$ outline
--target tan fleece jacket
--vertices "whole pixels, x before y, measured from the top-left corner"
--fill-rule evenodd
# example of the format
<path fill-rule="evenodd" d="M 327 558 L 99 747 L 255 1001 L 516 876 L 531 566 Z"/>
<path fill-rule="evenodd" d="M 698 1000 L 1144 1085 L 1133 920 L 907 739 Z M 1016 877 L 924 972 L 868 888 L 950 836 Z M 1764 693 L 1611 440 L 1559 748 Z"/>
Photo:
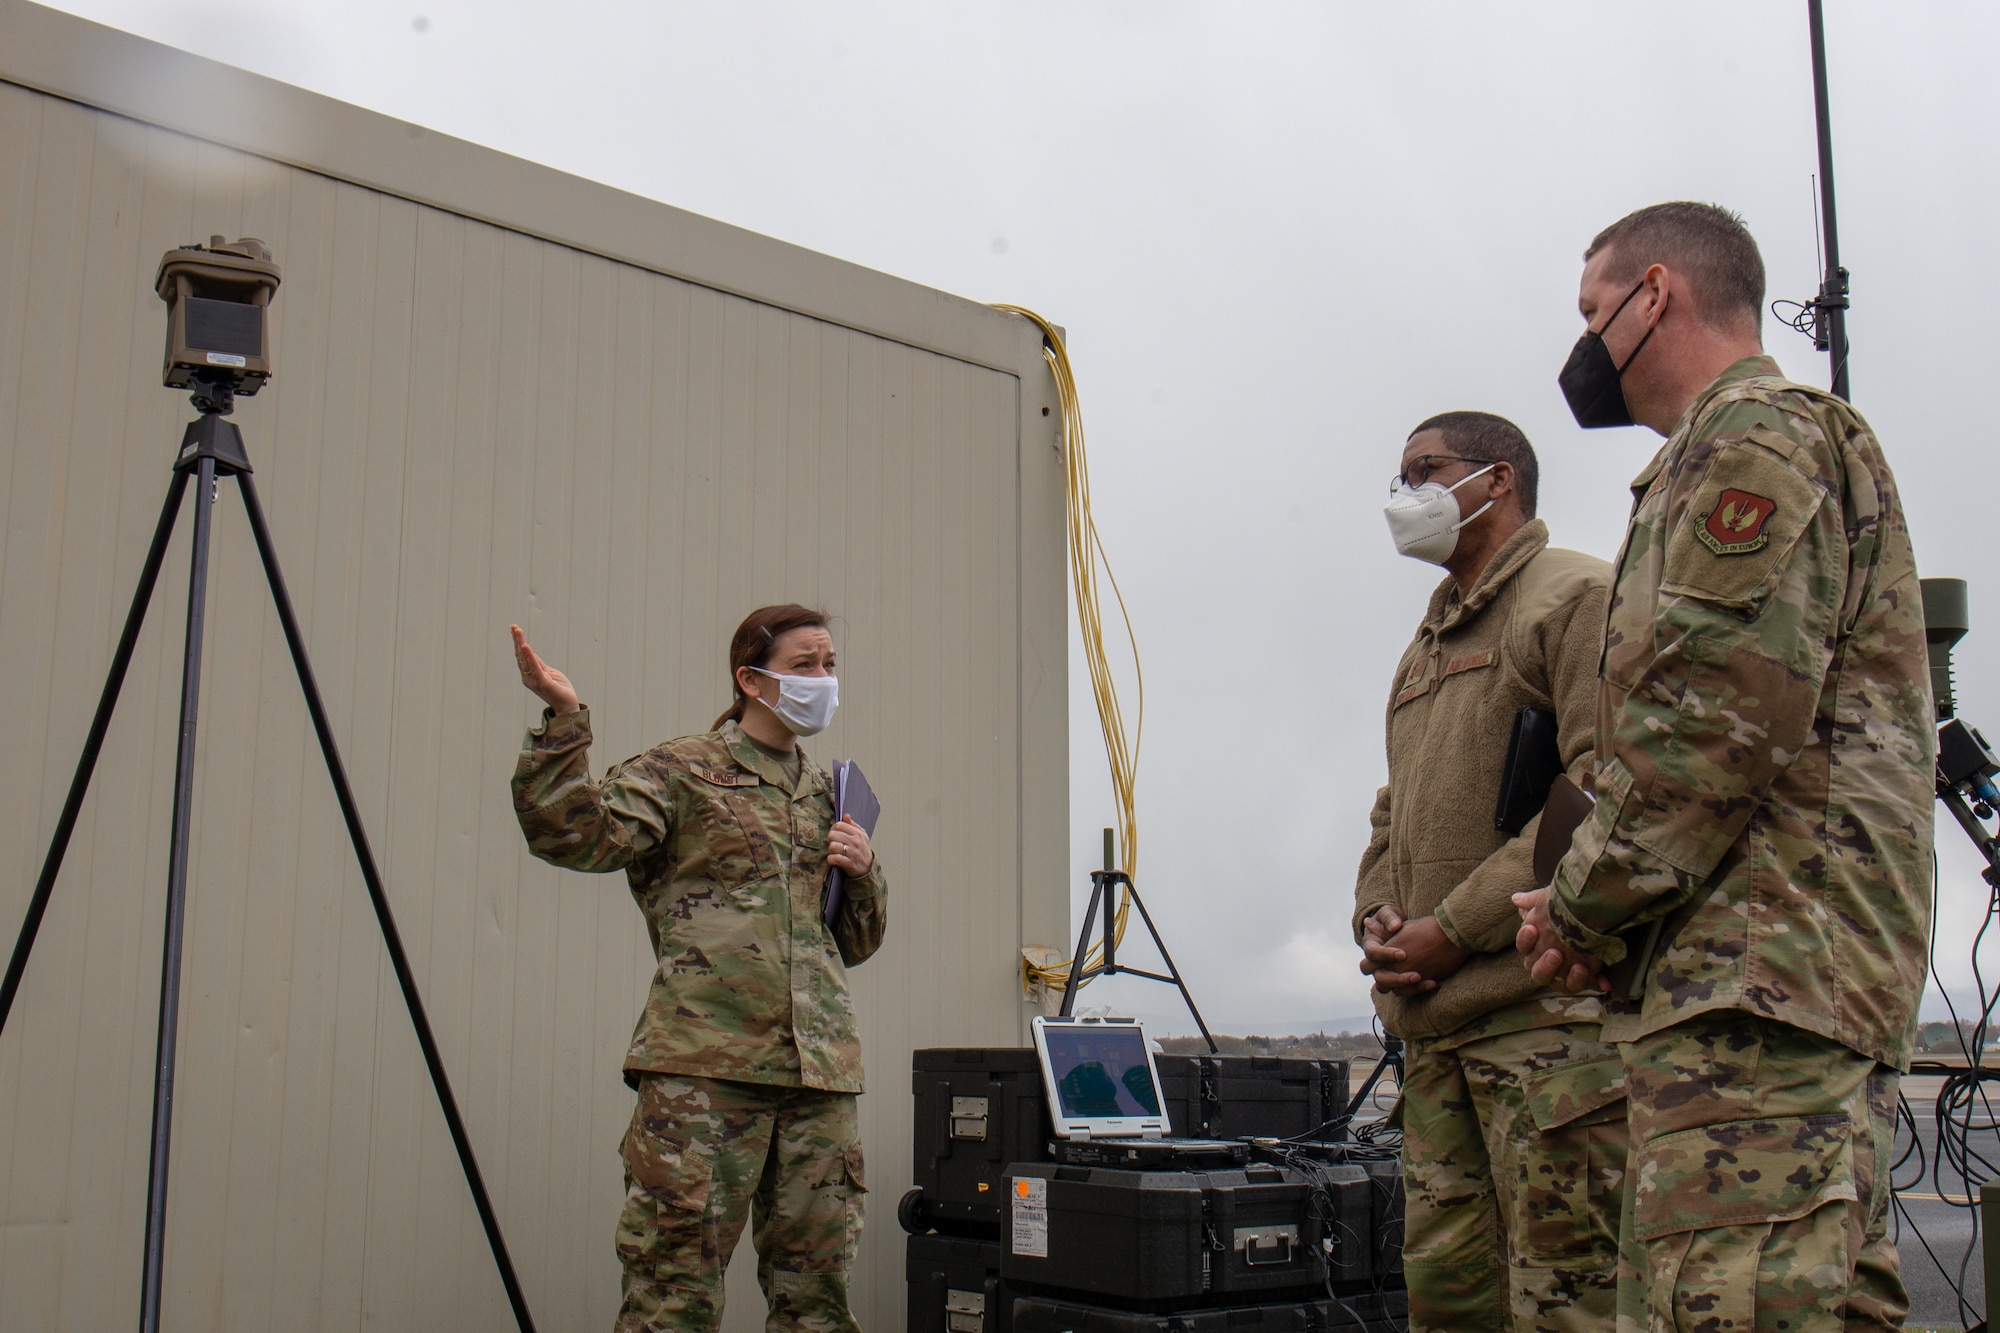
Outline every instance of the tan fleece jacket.
<path fill-rule="evenodd" d="M 1591 769 L 1599 666 L 1610 576 L 1609 564 L 1590 555 L 1548 547 L 1548 527 L 1536 518 L 1502 545 L 1466 599 L 1449 576 L 1439 585 L 1396 674 L 1386 720 L 1389 783 L 1379 791 L 1371 816 L 1372 836 L 1359 868 L 1353 928 L 1359 943 L 1364 918 L 1387 903 L 1410 919 L 1435 914 L 1446 936 L 1475 955 L 1430 994 L 1408 999 L 1375 991 L 1377 1007 L 1388 1030 L 1407 1038 L 1445 1038 L 1486 1015 L 1472 1036 L 1598 1016 L 1598 1001 L 1557 996 L 1534 985 L 1512 945 L 1520 921 L 1510 895 L 1535 887 L 1531 858 L 1540 817 L 1510 840 L 1492 824 L 1500 780 L 1516 714 L 1526 706 L 1552 709 L 1558 716 L 1559 749 L 1573 781 Z"/>

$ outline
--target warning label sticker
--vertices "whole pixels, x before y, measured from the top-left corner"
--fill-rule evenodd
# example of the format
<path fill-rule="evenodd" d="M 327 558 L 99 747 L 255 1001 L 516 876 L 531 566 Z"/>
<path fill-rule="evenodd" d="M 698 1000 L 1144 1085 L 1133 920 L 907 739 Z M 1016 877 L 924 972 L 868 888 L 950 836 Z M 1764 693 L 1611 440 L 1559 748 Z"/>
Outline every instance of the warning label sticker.
<path fill-rule="evenodd" d="M 1047 1180 L 1038 1178 L 1016 1177 L 1011 1182 L 1010 1200 L 1012 1253 L 1020 1256 L 1048 1258 L 1048 1237 Z"/>

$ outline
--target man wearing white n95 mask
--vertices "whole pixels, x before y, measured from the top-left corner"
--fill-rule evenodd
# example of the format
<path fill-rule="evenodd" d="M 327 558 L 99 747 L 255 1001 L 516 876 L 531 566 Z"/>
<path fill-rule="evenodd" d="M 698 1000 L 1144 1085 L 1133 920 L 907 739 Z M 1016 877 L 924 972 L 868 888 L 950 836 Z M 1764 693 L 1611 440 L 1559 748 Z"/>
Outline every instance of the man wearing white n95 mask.
<path fill-rule="evenodd" d="M 1422 422 L 1406 443 L 1386 514 L 1397 551 L 1446 568 L 1392 682 L 1387 720 L 1388 782 L 1378 794 L 1358 878 L 1354 927 L 1385 1027 L 1408 1041 L 1401 1105 L 1406 1179 L 1405 1259 L 1412 1331 L 1582 1330 L 1609 1327 L 1615 1303 L 1616 1239 L 1626 1137 L 1616 1052 L 1598 1040 L 1603 1001 L 1538 987 L 1513 954 L 1519 919 L 1510 895 L 1535 885 L 1532 855 L 1539 819 L 1512 837 L 1495 830 L 1493 812 L 1516 713 L 1531 706 L 1555 713 L 1559 754 L 1573 781 L 1588 774 L 1609 566 L 1594 557 L 1548 547 L 1548 527 L 1535 516 L 1538 470 L 1531 444 L 1511 422 L 1484 412 L 1450 412 Z"/>

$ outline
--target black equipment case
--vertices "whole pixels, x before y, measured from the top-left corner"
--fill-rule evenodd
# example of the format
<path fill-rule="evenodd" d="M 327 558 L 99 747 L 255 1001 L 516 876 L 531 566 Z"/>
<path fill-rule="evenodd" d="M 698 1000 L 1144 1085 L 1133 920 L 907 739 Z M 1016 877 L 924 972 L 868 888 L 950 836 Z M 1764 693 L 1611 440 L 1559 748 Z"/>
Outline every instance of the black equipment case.
<path fill-rule="evenodd" d="M 1001 1237 L 1007 1214 L 1001 1198 L 1008 1163 L 1049 1160 L 1048 1143 L 1052 1134 L 1037 1056 L 1032 1047 L 1016 1048 L 934 1048 L 913 1051 L 914 1133 L 914 1182 L 921 1192 L 915 1220 L 945 1232 Z M 1306 1137 L 1338 1118 L 1346 1105 L 1349 1067 L 1347 1061 L 1241 1056 L 1182 1056 L 1156 1055 L 1173 1135 L 1186 1138 Z"/>
<path fill-rule="evenodd" d="M 1219 1138 L 1272 1137 L 1282 1139 L 1317 1137 L 1331 1128 L 1345 1110 L 1348 1094 L 1348 1061 L 1280 1057 L 1175 1055 L 1156 1055 L 1155 1060 L 1165 1095 L 1172 1134 L 1178 1137 Z"/>
<path fill-rule="evenodd" d="M 1010 1333 L 1014 1294 L 999 1274 L 1002 1245 L 999 1241 L 938 1235 L 912 1235 L 907 1238 L 906 1274 L 908 1294 L 907 1333 Z"/>
<path fill-rule="evenodd" d="M 924 1048 L 913 1052 L 914 1130 L 914 1182 L 921 1191 L 914 1220 L 947 1232 L 999 1239 L 1006 1220 L 1004 1198 L 1009 1163 L 1045 1160 L 1052 1133 L 1036 1051 L 1031 1048 Z"/>
<path fill-rule="evenodd" d="M 1089 1294 L 1156 1309 L 1316 1288 L 1322 1277 L 1312 1252 L 1321 1239 L 1307 1204 L 1308 1184 L 1300 1172 L 1270 1164 L 1206 1171 L 1139 1171 L 1022 1161 L 1009 1167 L 1010 1233 L 1001 1257 L 1001 1274 L 1011 1282 Z"/>
<path fill-rule="evenodd" d="M 1148 1313 L 1076 1303 L 1065 1299 L 1036 1295 L 1021 1296 L 1015 1303 L 1014 1333 L 1315 1333 L 1319 1330 L 1366 1329 L 1381 1333 L 1400 1326 L 1407 1313 L 1407 1296 L 1402 1292 L 1370 1293 L 1333 1300 L 1323 1297 L 1287 1303 L 1188 1310 L 1171 1313 Z"/>

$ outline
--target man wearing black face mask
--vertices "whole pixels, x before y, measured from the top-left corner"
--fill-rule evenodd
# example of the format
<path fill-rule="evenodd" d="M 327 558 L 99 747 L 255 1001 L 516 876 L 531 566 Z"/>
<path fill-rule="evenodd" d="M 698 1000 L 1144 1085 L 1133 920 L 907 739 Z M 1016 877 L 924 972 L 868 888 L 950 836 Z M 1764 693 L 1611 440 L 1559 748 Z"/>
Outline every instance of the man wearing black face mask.
<path fill-rule="evenodd" d="M 1783 1328 L 1789 1332 L 1899 1326 L 1908 1305 L 1886 1224 L 1898 1079 L 1911 1057 L 1928 934 L 1934 741 L 1921 604 L 1911 546 L 1891 472 L 1868 425 L 1842 400 L 1785 379 L 1760 347 L 1763 263 L 1741 219 L 1709 204 L 1671 203 L 1640 210 L 1601 232 L 1586 253 L 1579 305 L 1587 326 L 1558 382 L 1581 426 L 1642 424 L 1669 438 L 1633 484 L 1634 512 L 1615 571 L 1599 681 L 1595 814 L 1579 828 L 1551 886 L 1519 895 L 1519 948 L 1535 978 L 1576 994 L 1610 990 L 1602 965 L 1629 961 L 1602 1029 L 1624 1064 L 1630 1138 L 1618 1284 L 1619 1327 Z"/>

